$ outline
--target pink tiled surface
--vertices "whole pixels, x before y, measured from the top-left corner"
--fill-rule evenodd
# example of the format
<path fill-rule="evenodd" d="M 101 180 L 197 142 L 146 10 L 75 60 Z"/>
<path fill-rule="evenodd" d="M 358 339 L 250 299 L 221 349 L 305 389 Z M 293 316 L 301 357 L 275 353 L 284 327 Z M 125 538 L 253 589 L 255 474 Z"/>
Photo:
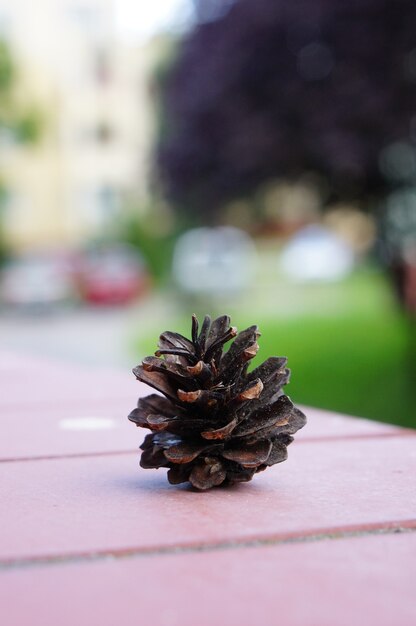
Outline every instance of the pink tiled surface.
<path fill-rule="evenodd" d="M 64 402 L 57 402 L 55 407 L 43 407 L 36 404 L 32 408 L 3 409 L 1 418 L 2 428 L 7 429 L 8 437 L 0 439 L 0 460 L 6 460 L 82 454 L 94 454 L 113 451 L 132 451 L 137 450 L 140 442 L 139 433 L 126 417 L 135 404 L 127 398 L 118 400 L 73 402 L 69 406 Z"/>
<path fill-rule="evenodd" d="M 9 354 L 0 355 L 0 381 L 4 391 L 0 396 L 1 430 L 7 435 L 0 438 L 0 460 L 20 459 L 107 452 L 133 451 L 137 449 L 144 437 L 145 431 L 136 428 L 125 418 L 136 405 L 138 396 L 149 394 L 149 388 L 136 380 L 131 372 L 92 371 L 84 366 L 77 367 L 48 360 Z M 327 411 L 303 407 L 309 418 L 309 424 L 297 434 L 298 441 L 322 438 L 356 437 L 392 435 L 398 430 L 394 427 L 368 420 L 354 419 Z"/>
<path fill-rule="evenodd" d="M 60 388 L 52 390 L 58 399 L 45 406 L 36 401 L 25 407 L 5 407 L 1 409 L 1 428 L 8 436 L 0 438 L 0 460 L 20 459 L 82 454 L 97 454 L 103 452 L 125 452 L 137 450 L 146 433 L 129 422 L 126 417 L 135 406 L 139 393 L 146 395 L 149 391 L 143 384 L 133 381 L 133 390 L 123 398 L 73 400 L 69 402 L 59 399 Z M 308 425 L 298 433 L 296 439 L 300 442 L 319 439 L 390 436 L 401 433 L 393 426 L 344 416 L 309 408 L 303 408 L 309 419 Z"/>
<path fill-rule="evenodd" d="M 356 418 L 325 410 L 301 406 L 300 408 L 307 414 L 308 420 L 308 424 L 296 434 L 297 441 L 313 439 L 321 439 L 345 437 L 367 437 L 389 435 L 394 435 L 399 429 L 392 425 L 360 418 Z"/>
<path fill-rule="evenodd" d="M 380 626 L 414 624 L 416 619 L 412 591 L 415 578 L 416 546 L 416 443 L 415 432 L 308 408 L 309 423 L 289 449 L 289 460 L 258 475 L 252 483 L 233 488 L 202 493 L 167 485 L 165 472 L 139 469 L 137 448 L 145 433 L 125 420 L 140 394 L 149 393 L 129 372 L 98 371 L 40 359 L 0 354 L 0 495 L 1 519 L 0 548 L 0 607 L 8 625 L 152 624 L 156 626 L 206 624 L 274 624 L 315 626 L 357 624 Z M 247 547 L 261 541 L 262 547 Z M 404 527 L 407 533 L 394 533 Z"/>
<path fill-rule="evenodd" d="M 111 371 L 103 368 L 95 371 L 84 365 L 76 366 L 44 358 L 37 359 L 32 356 L 25 356 L 7 353 L 0 354 L 0 378 L 2 386 L 2 392 L 0 396 L 0 410 L 2 414 L 7 411 L 16 409 L 59 408 L 58 402 L 70 406 L 79 406 L 80 402 L 88 402 L 102 405 L 109 400 L 129 398 L 133 400 L 138 393 L 137 389 L 140 385 L 134 378 L 133 374 L 129 375 L 118 371 Z"/>
<path fill-rule="evenodd" d="M 192 626 L 233 625 L 336 626 L 413 626 L 416 622 L 416 604 L 414 600 L 414 586 L 416 578 L 416 533 L 393 536 L 367 536 L 307 543 L 279 545 L 188 554 L 157 555 L 11 571 L 3 575 L 3 584 L 0 588 L 0 606 L 9 626 L 34 625 L 33 616 L 37 617 L 37 624 L 51 624 L 65 626 L 96 624 L 103 626 L 150 624 L 154 626 Z"/>
<path fill-rule="evenodd" d="M 136 454 L 24 462 L 4 464 L 0 477 L 0 491 L 7 500 L 8 508 L 2 517 L 0 558 L 24 557 L 91 552 L 232 541 L 258 537 L 276 537 L 393 522 L 405 523 L 416 519 L 416 436 L 367 439 L 293 444 L 289 450 L 289 460 L 258 475 L 251 483 L 232 488 L 200 493 L 167 485 L 165 470 L 144 471 L 139 468 Z"/>

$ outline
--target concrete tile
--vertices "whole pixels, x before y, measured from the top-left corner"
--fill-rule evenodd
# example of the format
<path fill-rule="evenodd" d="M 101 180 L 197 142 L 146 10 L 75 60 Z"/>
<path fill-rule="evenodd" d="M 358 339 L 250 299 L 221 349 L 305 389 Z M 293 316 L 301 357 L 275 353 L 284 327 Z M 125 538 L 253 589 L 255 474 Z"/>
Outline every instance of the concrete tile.
<path fill-rule="evenodd" d="M 31 626 L 36 623 L 45 626 L 65 626 L 98 624 L 102 626 L 149 624 L 153 626 L 198 626 L 226 625 L 251 626 L 258 624 L 265 626 L 352 626 L 413 626 L 416 622 L 416 604 L 414 600 L 414 582 L 416 578 L 416 533 L 399 535 L 374 536 L 242 549 L 107 560 L 88 563 L 39 567 L 0 573 L 0 603 L 7 626 Z"/>
<path fill-rule="evenodd" d="M 4 463 L 0 477 L 1 504 L 3 509 L 0 539 L 0 557 L 5 559 L 143 548 L 243 540 L 255 537 L 281 537 L 318 532 L 322 530 L 363 527 L 391 522 L 402 522 L 416 518 L 416 440 L 414 436 L 365 439 L 351 439 L 293 444 L 289 450 L 289 460 L 258 475 L 251 483 L 232 488 L 200 493 L 167 484 L 164 470 L 143 470 L 139 468 L 137 454 Z"/>

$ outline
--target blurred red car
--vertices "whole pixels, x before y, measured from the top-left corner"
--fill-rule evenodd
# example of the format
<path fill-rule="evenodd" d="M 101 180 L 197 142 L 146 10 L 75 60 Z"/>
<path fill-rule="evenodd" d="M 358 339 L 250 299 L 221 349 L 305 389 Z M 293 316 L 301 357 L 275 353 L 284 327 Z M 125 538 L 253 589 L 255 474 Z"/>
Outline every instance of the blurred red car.
<path fill-rule="evenodd" d="M 149 276 L 143 258 L 135 248 L 122 244 L 104 245 L 88 249 L 81 253 L 77 262 L 76 279 L 77 287 L 82 299 L 89 303 L 99 305 L 107 305 L 128 304 L 147 291 L 150 283 Z"/>

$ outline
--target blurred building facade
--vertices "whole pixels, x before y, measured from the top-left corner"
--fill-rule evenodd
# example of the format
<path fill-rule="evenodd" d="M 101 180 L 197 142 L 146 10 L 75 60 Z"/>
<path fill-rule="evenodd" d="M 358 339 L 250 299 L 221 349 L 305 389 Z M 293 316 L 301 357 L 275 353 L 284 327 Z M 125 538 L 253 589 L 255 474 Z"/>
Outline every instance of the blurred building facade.
<path fill-rule="evenodd" d="M 3 228 L 11 249 L 19 250 L 40 247 L 71 246 L 103 232 L 122 210 L 127 199 L 138 204 L 147 197 L 149 157 L 152 141 L 153 127 L 148 80 L 158 43 L 154 41 L 142 44 L 124 41 L 116 29 L 114 0 L 38 0 L 32 8 L 26 0 L 1 0 L 0 5 L 0 37 L 7 42 L 16 61 L 20 84 L 42 113 L 43 131 L 39 142 L 29 147 L 19 145 L 6 136 L 0 138 L 0 171 L 8 190 L 3 219 Z"/>

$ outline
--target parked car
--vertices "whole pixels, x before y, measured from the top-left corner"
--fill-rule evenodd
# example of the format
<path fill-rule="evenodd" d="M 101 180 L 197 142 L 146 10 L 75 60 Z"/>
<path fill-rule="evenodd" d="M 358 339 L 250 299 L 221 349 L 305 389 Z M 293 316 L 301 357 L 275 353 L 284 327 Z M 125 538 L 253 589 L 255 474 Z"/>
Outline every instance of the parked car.
<path fill-rule="evenodd" d="M 16 307 L 27 310 L 45 311 L 57 305 L 63 304 L 71 300 L 74 294 L 71 259 L 68 255 L 55 253 L 34 253 L 20 256 L 11 260 L 3 267 L 0 278 L 0 299 L 3 304 L 9 307 Z"/>
<path fill-rule="evenodd" d="M 305 227 L 298 231 L 283 247 L 280 258 L 280 266 L 287 277 L 296 282 L 330 282 L 340 280 L 347 276 L 353 271 L 355 260 L 354 252 L 351 245 L 331 230 L 318 224 L 313 224 Z"/>
<path fill-rule="evenodd" d="M 78 291 L 82 299 L 90 304 L 103 305 L 127 304 L 146 292 L 150 283 L 149 276 L 143 258 L 135 248 L 122 244 L 92 246 L 80 253 L 76 265 L 75 279 Z"/>
<path fill-rule="evenodd" d="M 228 226 L 213 228 L 204 227 L 192 229 L 183 234 L 178 240 L 175 247 L 173 261 L 173 276 L 176 283 L 184 293 L 200 296 L 200 295 L 215 296 L 223 294 L 237 294 L 243 292 L 254 279 L 256 268 L 257 256 L 254 244 L 250 237 L 243 231 L 237 228 Z"/>

